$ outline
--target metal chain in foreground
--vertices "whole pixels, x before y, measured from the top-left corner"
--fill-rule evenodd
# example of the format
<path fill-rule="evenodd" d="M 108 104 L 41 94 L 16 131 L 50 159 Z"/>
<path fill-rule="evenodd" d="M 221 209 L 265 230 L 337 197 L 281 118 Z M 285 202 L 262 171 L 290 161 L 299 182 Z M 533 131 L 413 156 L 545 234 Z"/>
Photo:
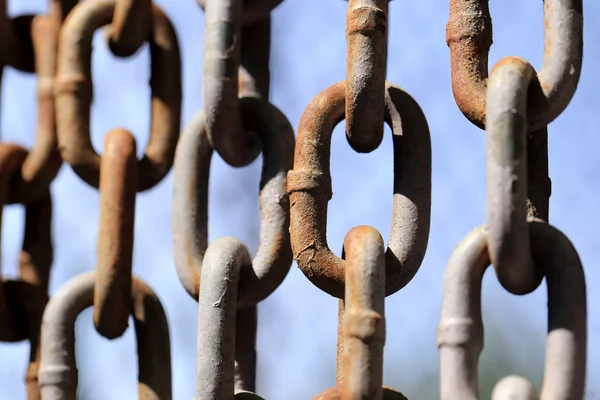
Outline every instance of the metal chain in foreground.
<path fill-rule="evenodd" d="M 437 335 L 440 352 L 440 391 L 442 400 L 474 400 L 479 398 L 477 377 L 478 359 L 483 346 L 483 327 L 481 311 L 481 279 L 488 266 L 493 263 L 499 283 L 509 292 L 520 295 L 534 291 L 545 276 L 548 290 L 548 324 L 547 355 L 543 383 L 539 399 L 583 399 L 586 375 L 587 330 L 586 291 L 584 272 L 578 254 L 567 237 L 547 222 L 550 182 L 548 176 L 547 125 L 565 109 L 575 92 L 582 64 L 582 0 L 546 0 L 544 4 L 545 26 L 545 49 L 543 67 L 538 74 L 527 61 L 516 57 L 506 57 L 495 64 L 488 78 L 487 55 L 491 42 L 491 20 L 487 1 L 451 0 L 447 36 L 451 57 L 453 90 L 458 107 L 476 126 L 485 127 L 487 138 L 487 224 L 475 229 L 460 243 L 451 256 L 445 275 L 442 313 Z M 538 398 L 535 387 L 523 377 L 511 375 L 497 383 L 492 396 L 494 400 Z"/>
<path fill-rule="evenodd" d="M 417 102 L 406 92 L 386 80 L 388 0 L 349 0 L 346 25 L 347 73 L 345 80 L 332 84 L 310 101 L 300 120 L 297 136 L 284 114 L 269 101 L 271 13 L 283 0 L 196 0 L 205 13 L 205 30 L 202 97 L 204 106 L 179 134 L 182 102 L 181 55 L 174 27 L 161 9 L 150 0 L 51 0 L 48 14 L 7 18 L 6 0 L 0 0 L 0 68 L 9 67 L 37 75 L 38 83 L 38 133 L 31 149 L 0 141 L 0 227 L 3 205 L 18 204 L 25 206 L 25 228 L 18 280 L 0 279 L 0 342 L 30 341 L 31 353 L 26 378 L 28 400 L 76 400 L 75 320 L 84 309 L 93 306 L 96 331 L 109 340 L 122 336 L 132 315 L 137 339 L 139 399 L 172 400 L 169 322 L 157 294 L 132 273 L 136 193 L 153 188 L 174 168 L 172 231 L 176 272 L 184 289 L 198 302 L 196 400 L 261 399 L 256 393 L 257 305 L 277 289 L 289 272 L 293 259 L 311 283 L 339 301 L 336 385 L 314 397 L 321 400 L 406 399 L 402 393 L 383 385 L 383 353 L 386 337 L 384 299 L 408 285 L 420 268 L 428 246 L 431 211 L 431 139 L 426 117 Z M 548 289 L 548 355 L 540 398 L 546 400 L 581 400 L 584 391 L 587 343 L 585 276 L 578 254 L 567 237 L 549 224 L 548 125 L 567 107 L 576 89 L 582 65 L 582 0 L 545 0 L 545 60 L 539 73 L 526 61 L 515 57 L 503 58 L 488 72 L 488 54 L 492 39 L 488 0 L 451 0 L 447 32 L 455 100 L 466 117 L 487 134 L 487 222 L 469 234 L 452 253 L 445 278 L 442 314 L 439 329 L 441 400 L 477 400 L 477 360 L 482 349 L 481 278 L 491 263 L 503 288 L 516 295 L 531 293 L 546 278 Z M 344 119 L 348 143 L 356 152 L 369 153 L 381 146 L 384 122 L 391 128 L 393 159 L 393 219 L 386 250 L 381 234 L 371 226 L 357 226 L 348 232 L 339 258 L 330 250 L 327 240 L 327 205 L 333 194 L 330 167 L 331 136 L 336 125 Z M 143 158 L 136 159 L 136 139 L 125 129 L 115 128 L 106 134 L 102 156 L 91 146 L 90 129 L 92 36 L 104 25 L 107 45 L 116 57 L 131 57 L 147 42 L 151 61 L 150 137 Z M 52 208 L 50 185 L 64 160 L 85 183 L 99 190 L 100 212 L 96 268 L 70 279 L 49 299 L 47 291 L 53 252 L 51 232 Z M 260 236 L 255 258 L 237 238 L 225 237 L 208 242 L 208 193 L 212 152 L 234 167 L 249 166 L 262 152 L 263 164 L 259 190 Z M 493 400 L 537 398 L 534 386 L 523 377 L 508 376 L 495 385 Z"/>

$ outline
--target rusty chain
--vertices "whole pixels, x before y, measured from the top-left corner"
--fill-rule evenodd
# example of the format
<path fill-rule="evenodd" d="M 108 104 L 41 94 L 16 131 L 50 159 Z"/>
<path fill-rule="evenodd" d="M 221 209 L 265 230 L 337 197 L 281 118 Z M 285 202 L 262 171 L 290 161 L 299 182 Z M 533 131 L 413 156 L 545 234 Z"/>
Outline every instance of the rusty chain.
<path fill-rule="evenodd" d="M 548 205 L 550 194 L 550 181 L 548 177 L 547 125 L 565 109 L 576 90 L 582 63 L 582 0 L 544 0 L 545 35 L 543 67 L 538 74 L 526 60 L 516 57 L 506 57 L 497 62 L 488 77 L 487 56 L 491 43 L 491 19 L 487 0 L 451 0 L 447 36 L 451 57 L 453 91 L 457 105 L 470 121 L 486 130 L 487 208 L 487 223 L 471 232 L 452 253 L 445 275 L 442 312 L 437 335 L 440 352 L 440 391 L 442 400 L 458 399 L 475 400 L 479 398 L 477 372 L 479 355 L 483 347 L 483 325 L 481 313 L 481 279 L 488 266 L 493 263 L 499 283 L 509 292 L 520 295 L 533 292 L 546 277 L 548 299 L 548 333 L 544 377 L 539 399 L 582 399 L 585 391 L 587 346 L 587 310 L 585 276 L 579 256 L 569 239 L 560 231 L 548 223 Z M 537 398 L 536 390 L 526 378 L 512 375 L 497 382 L 493 394 L 493 400 Z"/>
<path fill-rule="evenodd" d="M 425 114 L 412 96 L 387 80 L 388 0 L 349 0 L 346 18 L 347 71 L 345 80 L 327 87 L 308 104 L 299 122 L 297 138 L 287 117 L 269 101 L 270 73 L 271 13 L 283 0 L 196 0 L 205 13 L 202 107 L 179 135 L 182 100 L 181 56 L 177 36 L 168 16 L 150 0 L 51 0 L 48 14 L 8 18 L 5 0 L 0 0 L 0 77 L 5 66 L 37 75 L 38 122 L 35 142 L 31 149 L 0 141 L 0 230 L 4 205 L 19 204 L 25 206 L 25 228 L 17 280 L 0 279 L 0 342 L 30 341 L 31 349 L 26 378 L 28 400 L 75 400 L 78 394 L 74 323 L 80 312 L 92 306 L 95 330 L 109 340 L 122 336 L 132 315 L 137 341 L 139 399 L 172 399 L 169 321 L 158 297 L 150 287 L 132 273 L 136 195 L 157 185 L 174 168 L 172 228 L 175 271 L 184 289 L 198 304 L 196 400 L 256 399 L 256 368 L 257 306 L 281 285 L 294 261 L 311 283 L 339 301 L 336 384 L 314 399 L 406 399 L 402 393 L 383 385 L 383 350 L 386 339 L 384 299 L 403 289 L 421 268 L 429 243 L 432 188 L 431 136 Z M 487 187 L 487 222 L 467 235 L 453 252 L 445 273 L 442 313 L 437 334 L 440 357 L 440 398 L 444 400 L 478 400 L 477 361 L 482 348 L 481 281 L 487 266 L 493 265 L 499 283 L 516 296 L 533 292 L 545 277 L 548 290 L 548 335 L 546 367 L 540 398 L 561 400 L 582 399 L 586 379 L 587 323 L 585 275 L 578 254 L 569 239 L 549 223 L 548 125 L 564 111 L 576 91 L 582 65 L 582 0 L 545 0 L 544 62 L 539 73 L 524 59 L 506 56 L 488 72 L 488 53 L 493 39 L 488 0 L 451 0 L 447 32 L 454 97 L 465 118 L 486 131 Z M 327 205 L 333 194 L 330 161 L 332 132 L 344 119 L 348 144 L 357 152 L 369 153 L 381 146 L 385 122 L 391 128 L 393 159 L 393 205 L 391 230 L 386 248 L 381 234 L 373 226 L 357 226 L 348 232 L 339 258 L 330 250 L 327 240 Z M 116 127 L 106 134 L 102 156 L 92 147 L 90 131 L 92 36 L 101 27 L 113 56 L 129 58 L 148 43 L 151 61 L 151 118 L 145 154 L 138 161 L 136 139 L 128 130 Z M 50 298 L 48 285 L 53 258 L 51 184 L 64 160 L 83 182 L 99 190 L 100 210 L 96 269 L 71 278 Z M 208 241 L 208 188 L 213 151 L 232 167 L 246 167 L 262 153 L 263 163 L 259 188 L 260 235 L 258 248 L 253 258 L 245 244 L 230 236 Z M 496 383 L 492 397 L 496 400 L 539 396 L 529 380 L 513 374 Z"/>

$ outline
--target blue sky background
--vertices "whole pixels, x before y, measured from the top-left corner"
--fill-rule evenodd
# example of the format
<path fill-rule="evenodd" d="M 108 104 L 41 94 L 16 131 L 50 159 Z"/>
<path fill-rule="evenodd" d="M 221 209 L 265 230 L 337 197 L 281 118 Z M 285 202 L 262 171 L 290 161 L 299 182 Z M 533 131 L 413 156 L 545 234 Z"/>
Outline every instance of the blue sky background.
<path fill-rule="evenodd" d="M 387 334 L 384 381 L 414 399 L 435 398 L 413 390 L 415 381 L 439 370 L 435 335 L 440 312 L 443 276 L 451 251 L 468 232 L 485 221 L 485 134 L 462 116 L 452 97 L 445 31 L 449 1 L 423 0 L 411 2 L 393 1 L 390 5 L 387 79 L 407 90 L 420 103 L 430 125 L 433 149 L 433 182 L 431 232 L 427 254 L 418 274 L 406 288 L 386 300 Z M 549 126 L 549 150 L 552 190 L 550 222 L 570 238 L 584 263 L 588 292 L 588 351 L 587 390 L 590 398 L 600 398 L 600 322 L 598 285 L 600 262 L 594 250 L 600 239 L 599 177 L 599 93 L 600 35 L 600 2 L 587 0 L 584 7 L 584 63 L 578 90 L 568 108 Z M 334 384 L 336 348 L 337 301 L 314 287 L 294 264 L 287 278 L 276 292 L 259 306 L 257 393 L 268 399 L 308 399 Z M 347 2 L 339 0 L 285 0 L 272 14 L 271 101 L 285 113 L 295 129 L 306 105 L 322 90 L 346 77 L 345 16 Z M 173 264 L 171 226 L 172 172 L 156 188 L 138 196 L 135 227 L 134 272 L 152 286 L 162 300 L 170 322 L 174 399 L 189 399 L 194 397 L 197 305 L 179 284 Z M 335 131 L 332 146 L 332 175 L 334 196 L 329 205 L 328 236 L 331 249 L 339 255 L 344 234 L 359 223 L 375 226 L 386 240 L 390 230 L 392 190 L 392 155 L 389 128 L 379 149 L 368 155 L 355 154 L 347 144 L 341 123 Z M 102 149 L 104 134 L 117 125 L 133 130 L 138 140 L 138 154 L 142 153 L 149 134 L 149 63 L 147 47 L 127 61 L 112 57 L 100 33 L 96 33 L 92 65 L 95 97 L 92 109 L 92 140 L 96 149 Z M 523 372 L 539 387 L 543 372 L 547 317 L 545 284 L 533 294 L 518 298 L 503 290 L 489 270 L 484 279 L 483 299 L 486 345 L 503 345 L 521 366 L 502 373 Z M 69 278 L 95 267 L 99 203 L 98 192 L 85 184 L 65 164 L 53 184 L 55 261 L 49 290 L 53 293 Z M 112 343 L 95 334 L 89 308 L 77 322 L 80 386 L 92 390 L 87 399 L 135 398 L 137 369 L 133 328 Z M 210 239 L 230 234 L 244 241 L 254 254 L 258 240 L 258 187 L 261 159 L 244 169 L 232 169 L 218 157 L 213 157 L 210 193 Z M 526 58 L 539 70 L 543 53 L 543 17 L 541 1 L 493 0 L 489 3 L 495 28 L 489 66 L 508 54 Z M 202 106 L 201 89 L 204 15 L 194 0 L 155 0 L 171 19 L 177 32 L 182 53 L 183 87 L 182 128 Z M 34 138 L 36 114 L 35 77 L 6 68 L 2 88 L 1 139 L 30 146 Z M 25 388 L 23 382 L 29 346 L 25 343 L 0 345 L 0 400 L 24 399 Z M 19 206 L 6 207 L 2 240 L 2 274 L 14 278 L 23 230 L 23 209 Z M 45 12 L 47 0 L 9 0 L 9 15 Z"/>

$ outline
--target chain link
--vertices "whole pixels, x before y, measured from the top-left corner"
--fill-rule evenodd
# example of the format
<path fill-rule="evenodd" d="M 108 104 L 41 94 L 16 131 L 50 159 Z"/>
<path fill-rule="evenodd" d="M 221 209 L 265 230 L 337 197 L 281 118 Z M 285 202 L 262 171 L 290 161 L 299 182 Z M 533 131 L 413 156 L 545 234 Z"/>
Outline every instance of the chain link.
<path fill-rule="evenodd" d="M 257 306 L 282 284 L 294 260 L 311 283 L 339 301 L 336 383 L 314 399 L 407 399 L 401 392 L 383 385 L 383 352 L 386 339 L 385 298 L 403 289 L 421 268 L 429 243 L 432 195 L 432 155 L 430 130 L 422 108 L 408 93 L 386 80 L 389 0 L 349 0 L 346 17 L 347 69 L 345 80 L 327 87 L 308 104 L 299 122 L 297 139 L 287 118 L 270 100 L 271 13 L 283 0 L 196 0 L 205 12 L 202 107 L 180 133 L 182 97 L 181 57 L 177 35 L 169 18 L 152 0 L 51 0 L 48 14 L 7 17 L 7 0 L 0 0 L 0 81 L 5 66 L 36 75 L 38 113 L 36 139 L 31 149 L 0 141 L 0 230 L 4 205 L 17 204 L 25 206 L 25 227 L 17 280 L 0 278 L 0 342 L 30 341 L 30 358 L 26 378 L 28 400 L 76 400 L 78 379 L 75 355 L 75 320 L 84 309 L 92 306 L 95 329 L 108 340 L 123 336 L 132 315 L 137 341 L 139 399 L 171 400 L 172 394 L 169 322 L 157 294 L 132 272 L 136 194 L 154 188 L 174 167 L 172 226 L 174 268 L 185 291 L 198 302 L 196 400 L 262 399 L 256 392 Z M 569 238 L 549 223 L 548 125 L 566 109 L 576 90 L 582 66 L 582 0 L 545 0 L 544 62 L 538 73 L 530 63 L 518 57 L 504 57 L 488 73 L 488 55 L 493 37 L 488 0 L 451 0 L 446 36 L 450 52 L 451 81 L 456 103 L 467 119 L 486 132 L 487 222 L 467 235 L 451 255 L 444 279 L 442 311 L 437 333 L 440 358 L 440 399 L 478 400 L 478 359 L 483 348 L 482 277 L 492 263 L 499 283 L 509 292 L 518 295 L 534 292 L 545 278 L 548 298 L 548 333 L 542 399 L 573 400 L 584 396 L 587 355 L 587 307 L 585 278 L 581 260 Z M 332 253 L 327 242 L 327 205 L 333 194 L 330 165 L 332 130 L 345 119 L 347 141 L 355 152 L 370 153 L 382 144 L 385 122 L 391 128 L 393 157 L 393 204 L 391 230 L 386 248 L 380 233 L 372 226 L 360 225 L 347 232 L 340 258 Z M 151 122 L 144 157 L 137 160 L 135 137 L 127 129 L 113 128 L 105 137 L 103 155 L 97 154 L 90 139 L 90 109 L 93 96 L 92 37 L 101 27 L 112 55 L 123 58 L 134 56 L 147 42 L 150 51 Z M 83 182 L 99 190 L 100 210 L 96 269 L 70 278 L 50 299 L 48 286 L 53 258 L 51 185 L 64 160 Z M 253 258 L 245 244 L 231 236 L 209 241 L 208 199 L 213 151 L 232 167 L 249 166 L 262 152 L 262 170 L 259 188 L 260 226 L 259 246 Z M 536 389 L 528 379 L 512 374 L 496 383 L 491 399 L 536 398 Z"/>
<path fill-rule="evenodd" d="M 579 79 L 582 61 L 582 1 L 563 1 L 545 0 L 544 5 L 545 27 L 545 49 L 543 65 L 539 73 L 526 61 L 517 57 L 504 57 L 493 67 L 488 79 L 487 56 L 491 43 L 491 20 L 487 1 L 451 0 L 447 39 L 450 48 L 453 90 L 457 105 L 470 121 L 487 132 L 487 224 L 474 230 L 454 250 L 446 270 L 442 311 L 437 336 L 440 349 L 440 399 L 479 399 L 477 372 L 479 355 L 483 347 L 483 325 L 481 313 L 481 280 L 487 267 L 493 263 L 498 281 L 509 292 L 520 295 L 532 293 L 546 277 L 548 296 L 548 336 L 544 376 L 540 399 L 580 399 L 584 396 L 587 343 L 587 314 L 585 277 L 579 256 L 568 238 L 547 222 L 549 196 L 547 124 L 553 121 L 567 106 L 574 94 Z M 509 376 L 497 383 L 493 393 L 493 400 L 512 398 L 537 398 L 536 390 L 528 380 L 519 376 Z"/>

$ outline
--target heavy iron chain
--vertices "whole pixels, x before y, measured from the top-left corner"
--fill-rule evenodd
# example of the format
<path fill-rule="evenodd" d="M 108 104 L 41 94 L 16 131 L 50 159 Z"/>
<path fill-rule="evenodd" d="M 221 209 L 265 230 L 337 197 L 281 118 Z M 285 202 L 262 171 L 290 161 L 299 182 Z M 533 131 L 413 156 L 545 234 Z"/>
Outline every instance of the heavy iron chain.
<path fill-rule="evenodd" d="M 174 168 L 172 231 L 176 272 L 185 290 L 199 303 L 196 400 L 261 399 L 255 394 L 257 306 L 281 284 L 294 260 L 312 284 L 339 300 L 337 383 L 314 399 L 406 399 L 400 392 L 382 385 L 385 326 L 384 298 L 402 290 L 420 269 L 428 244 L 431 208 L 431 141 L 427 120 L 411 95 L 386 80 L 388 0 L 349 0 L 347 16 L 347 77 L 317 95 L 301 117 L 296 142 L 290 122 L 269 100 L 270 13 L 281 1 L 197 0 L 206 16 L 203 76 L 203 108 L 179 134 L 182 96 L 180 51 L 176 34 L 166 14 L 149 0 L 52 0 L 48 14 L 7 18 L 5 0 L 0 0 L 0 68 L 7 66 L 38 75 L 38 132 L 31 150 L 0 141 L 0 205 L 21 204 L 27 209 L 19 280 L 0 280 L 0 341 L 30 341 L 31 353 L 26 378 L 28 399 L 74 400 L 78 389 L 73 326 L 80 312 L 93 305 L 95 327 L 101 335 L 111 340 L 125 333 L 129 316 L 134 317 L 139 363 L 139 398 L 172 399 L 169 327 L 161 302 L 150 287 L 132 274 L 133 231 L 136 193 L 152 188 Z M 584 391 L 587 342 L 585 277 L 578 255 L 568 238 L 550 224 L 547 125 L 564 111 L 576 90 L 582 63 L 582 0 L 545 0 L 545 58 L 539 74 L 527 61 L 509 56 L 496 63 L 488 77 L 488 54 L 491 43 L 491 20 L 487 0 L 451 0 L 447 32 L 455 100 L 466 117 L 487 134 L 487 223 L 471 232 L 453 252 L 446 272 L 438 344 L 440 348 L 441 400 L 478 399 L 477 366 L 484 339 L 481 312 L 481 277 L 491 263 L 503 288 L 516 295 L 534 292 L 545 276 L 548 288 L 549 329 L 545 375 L 540 398 L 562 400 L 581 399 Z M 356 226 L 346 236 L 340 259 L 329 249 L 326 236 L 327 204 L 331 198 L 330 151 L 333 128 L 345 118 L 346 136 L 353 150 L 367 154 L 381 145 L 384 121 L 391 127 L 394 153 L 393 218 L 387 251 L 379 231 L 369 226 Z M 91 42 L 94 31 L 106 25 L 107 44 L 115 57 L 131 57 L 147 42 L 150 48 L 152 105 L 150 137 L 143 159 L 136 160 L 136 141 L 131 133 L 118 127 L 107 134 L 102 156 L 91 147 L 89 118 L 92 98 Z M 50 185 L 64 160 L 83 181 L 99 190 L 101 202 L 97 268 L 69 280 L 48 300 L 48 283 L 52 258 Z M 248 166 L 262 151 L 263 165 L 259 193 L 261 223 L 259 247 L 253 260 L 245 244 L 230 236 L 208 243 L 208 184 L 213 150 L 232 167 Z M 510 375 L 495 386 L 493 400 L 537 397 L 533 385 L 524 378 Z"/>

